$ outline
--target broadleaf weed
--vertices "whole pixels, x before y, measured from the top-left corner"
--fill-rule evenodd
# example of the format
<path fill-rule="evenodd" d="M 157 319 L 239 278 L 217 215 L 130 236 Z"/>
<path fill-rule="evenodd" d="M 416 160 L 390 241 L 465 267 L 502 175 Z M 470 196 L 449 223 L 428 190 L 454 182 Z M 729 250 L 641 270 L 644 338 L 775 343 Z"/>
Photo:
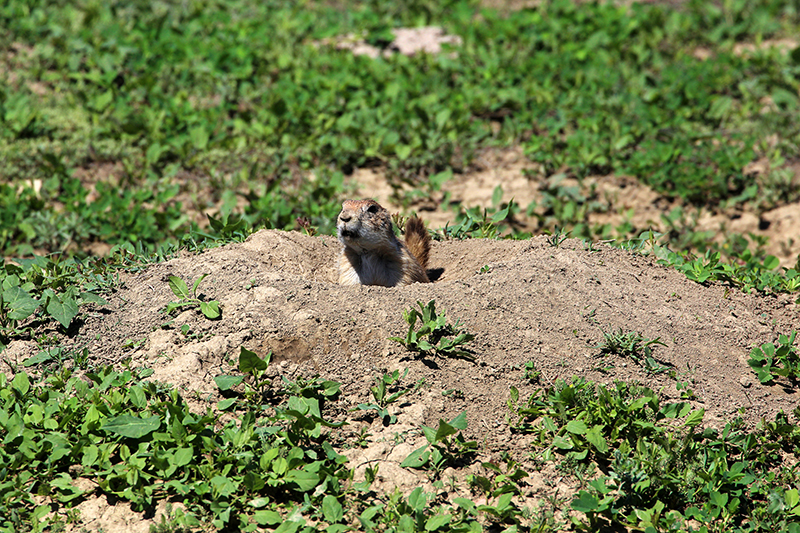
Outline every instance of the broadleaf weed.
<path fill-rule="evenodd" d="M 444 312 L 437 313 L 435 307 L 435 300 L 431 301 L 424 305 L 420 302 L 416 302 L 420 310 L 412 308 L 403 312 L 404 320 L 410 325 L 406 337 L 390 337 L 390 339 L 399 343 L 410 350 L 425 355 L 442 355 L 448 357 L 459 357 L 474 361 L 475 357 L 465 346 L 474 339 L 474 335 L 464 332 L 459 321 L 454 324 L 449 324 Z M 414 327 L 419 319 L 421 324 L 418 330 Z"/>
<path fill-rule="evenodd" d="M 778 335 L 777 344 L 765 343 L 752 349 L 748 361 L 749 365 L 757 375 L 761 383 L 769 383 L 780 377 L 789 378 L 793 383 L 800 379 L 800 355 L 794 344 L 798 331 L 792 331 L 788 338 L 785 334 Z"/>
<path fill-rule="evenodd" d="M 360 404 L 353 410 L 375 410 L 385 425 L 394 424 L 397 420 L 396 415 L 389 413 L 387 407 L 398 400 L 404 395 L 414 390 L 414 387 L 398 388 L 397 383 L 403 379 L 408 373 L 408 368 L 406 368 L 401 377 L 399 370 L 395 370 L 391 373 L 387 373 L 382 376 L 375 379 L 376 385 L 370 388 L 375 403 L 369 404 Z M 394 392 L 390 392 L 392 387 L 396 389 Z"/>
<path fill-rule="evenodd" d="M 441 419 L 437 428 L 422 426 L 422 431 L 427 441 L 425 445 L 415 450 L 401 463 L 402 467 L 421 469 L 429 469 L 436 479 L 447 466 L 454 466 L 467 460 L 477 451 L 477 441 L 468 441 L 463 437 L 462 432 L 467 426 L 466 414 L 462 412 L 447 423 Z"/>
<path fill-rule="evenodd" d="M 168 281 L 171 291 L 181 300 L 169 302 L 163 310 L 164 313 L 170 314 L 176 310 L 186 307 L 198 307 L 204 316 L 212 321 L 221 317 L 221 312 L 218 300 L 205 301 L 198 297 L 197 291 L 200 284 L 208 275 L 207 273 L 201 276 L 193 283 L 191 291 L 182 279 L 173 275 L 169 276 Z"/>

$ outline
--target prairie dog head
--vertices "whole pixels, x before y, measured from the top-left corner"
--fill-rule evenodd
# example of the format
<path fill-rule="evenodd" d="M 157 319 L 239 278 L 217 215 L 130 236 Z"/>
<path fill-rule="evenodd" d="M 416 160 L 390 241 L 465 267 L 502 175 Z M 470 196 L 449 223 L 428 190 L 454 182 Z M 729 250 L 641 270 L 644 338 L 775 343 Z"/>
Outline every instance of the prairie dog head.
<path fill-rule="evenodd" d="M 337 219 L 337 227 L 339 240 L 345 247 L 350 248 L 359 253 L 367 252 L 385 247 L 395 240 L 390 216 L 388 211 L 375 201 L 370 199 L 362 200 L 345 200 L 342 205 L 342 210 Z"/>

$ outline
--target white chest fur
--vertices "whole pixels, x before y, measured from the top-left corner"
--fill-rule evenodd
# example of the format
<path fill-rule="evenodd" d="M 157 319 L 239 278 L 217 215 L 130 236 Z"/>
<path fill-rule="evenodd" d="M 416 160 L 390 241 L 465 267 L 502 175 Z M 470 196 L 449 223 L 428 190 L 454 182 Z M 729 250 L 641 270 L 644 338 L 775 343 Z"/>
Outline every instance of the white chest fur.
<path fill-rule="evenodd" d="M 361 266 L 359 274 L 361 284 L 369 285 L 377 285 L 392 286 L 398 283 L 401 273 L 397 266 L 389 262 L 384 259 L 371 254 L 366 254 L 361 256 Z"/>
<path fill-rule="evenodd" d="M 398 284 L 403 276 L 400 265 L 374 254 L 353 254 L 348 257 L 344 254 L 340 258 L 340 283 L 346 285 L 355 285 L 359 284 L 366 285 L 394 286 Z"/>

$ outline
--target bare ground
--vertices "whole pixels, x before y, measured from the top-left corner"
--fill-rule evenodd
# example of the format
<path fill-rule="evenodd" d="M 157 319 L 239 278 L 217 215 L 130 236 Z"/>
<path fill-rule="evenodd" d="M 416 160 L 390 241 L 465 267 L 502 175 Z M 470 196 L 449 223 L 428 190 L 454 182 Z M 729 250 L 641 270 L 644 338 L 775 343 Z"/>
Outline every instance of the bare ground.
<path fill-rule="evenodd" d="M 546 496 L 564 498 L 566 509 L 575 488 L 552 467 L 531 462 L 529 437 L 512 433 L 506 420 L 510 386 L 518 387 L 525 398 L 538 387 L 524 380 L 521 366 L 531 360 L 542 373 L 542 385 L 575 375 L 606 384 L 616 380 L 637 381 L 659 391 L 666 398 L 676 398 L 675 380 L 664 374 L 650 375 L 633 361 L 599 354 L 604 331 L 636 332 L 665 342 L 653 351 L 658 360 L 675 368 L 681 380 L 692 383 L 697 406 L 706 409 L 705 424 L 718 427 L 740 415 L 750 426 L 781 411 L 789 412 L 798 406 L 797 390 L 780 385 L 762 386 L 745 363 L 750 349 L 800 325 L 800 308 L 791 298 L 743 294 L 718 284 L 702 286 L 647 258 L 602 245 L 592 252 L 574 238 L 554 248 L 544 236 L 525 241 L 466 240 L 437 242 L 433 246 L 431 268 L 443 270 L 436 283 L 393 288 L 337 286 L 333 270 L 339 243 L 332 237 L 311 237 L 299 233 L 262 230 L 240 244 L 232 244 L 197 255 L 188 254 L 125 276 L 123 287 L 110 297 L 109 304 L 90 313 L 66 342 L 88 347 L 92 362 L 152 367 L 153 379 L 174 384 L 197 406 L 218 399 L 213 377 L 231 372 L 241 345 L 264 356 L 270 349 L 275 355 L 271 369 L 273 378 L 319 375 L 342 383 L 342 394 L 329 416 L 349 421 L 342 438 L 369 432 L 369 446 L 345 451 L 360 476 L 367 464 L 380 464 L 378 490 L 409 490 L 421 484 L 433 489 L 424 474 L 400 468 L 399 463 L 420 444 L 419 424 L 435 426 L 440 418 L 449 419 L 465 410 L 469 424 L 466 434 L 482 445 L 475 464 L 445 474 L 458 480 L 506 450 L 532 474 L 525 482 L 527 503 L 534 506 Z M 406 333 L 402 310 L 430 301 L 476 336 L 472 346 L 477 361 L 438 357 L 419 358 L 388 338 Z M 370 399 L 369 386 L 386 371 L 409 368 L 406 386 L 424 379 L 424 384 L 395 408 L 399 424 L 384 428 L 379 420 L 349 410 Z M 189 282 L 208 272 L 200 288 L 204 298 L 220 300 L 224 313 L 219 321 L 210 321 L 194 309 L 172 318 L 161 311 L 174 298 L 166 279 L 173 274 Z M 149 520 L 138 520 L 121 501 L 112 505 L 102 496 L 81 503 L 82 527 L 121 531 L 145 531 Z M 4 371 L 36 352 L 35 343 L 14 342 L 5 353 Z M 460 483 L 443 497 L 461 495 L 467 485 Z"/>

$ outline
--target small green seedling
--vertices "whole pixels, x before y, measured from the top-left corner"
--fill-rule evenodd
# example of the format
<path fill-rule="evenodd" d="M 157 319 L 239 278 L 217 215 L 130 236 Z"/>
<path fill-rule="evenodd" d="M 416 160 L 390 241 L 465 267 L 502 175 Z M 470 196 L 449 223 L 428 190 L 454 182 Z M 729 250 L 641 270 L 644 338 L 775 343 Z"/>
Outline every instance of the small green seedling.
<path fill-rule="evenodd" d="M 604 342 L 596 347 L 600 349 L 602 354 L 615 354 L 633 359 L 638 364 L 644 368 L 648 373 L 655 374 L 667 371 L 670 367 L 660 364 L 652 355 L 652 346 L 657 345 L 667 346 L 664 342 L 660 341 L 660 337 L 653 339 L 646 338 L 635 332 L 623 333 L 621 327 L 616 333 L 609 333 L 603 332 L 604 338 Z"/>
<path fill-rule="evenodd" d="M 800 357 L 794 344 L 798 332 L 793 330 L 789 337 L 782 334 L 778 336 L 778 345 L 776 346 L 772 343 L 766 343 L 752 349 L 748 363 L 758 377 L 761 383 L 768 383 L 780 376 L 788 378 L 794 381 L 800 378 Z"/>
<path fill-rule="evenodd" d="M 537 369 L 533 361 L 527 361 L 523 366 L 523 375 L 524 379 L 529 381 L 532 383 L 539 383 L 541 376 L 541 371 Z"/>
<path fill-rule="evenodd" d="M 463 461 L 477 450 L 477 442 L 465 440 L 461 432 L 467 427 L 466 413 L 462 412 L 449 422 L 440 419 L 438 428 L 436 429 L 425 426 L 421 428 L 426 439 L 427 443 L 413 452 L 401 463 L 402 467 L 421 469 L 428 467 L 437 479 L 442 471 L 449 466 L 454 466 Z"/>
<path fill-rule="evenodd" d="M 198 286 L 209 274 L 204 274 L 195 281 L 190 292 L 185 282 L 176 276 L 169 276 L 169 285 L 173 293 L 182 299 L 177 302 L 169 302 L 164 310 L 165 313 L 170 314 L 175 310 L 185 307 L 193 307 L 198 306 L 203 314 L 209 319 L 218 319 L 221 315 L 221 311 L 219 307 L 219 302 L 215 300 L 207 301 L 203 301 L 198 298 L 197 293 Z"/>
<path fill-rule="evenodd" d="M 406 338 L 394 337 L 389 337 L 412 351 L 427 355 L 442 355 L 450 357 L 459 357 L 471 360 L 475 359 L 474 355 L 462 346 L 474 340 L 474 335 L 463 332 L 459 320 L 454 324 L 448 324 L 444 312 L 437 314 L 435 308 L 435 301 L 432 300 L 425 305 L 418 301 L 421 312 L 413 308 L 404 312 L 403 316 L 409 327 Z M 422 324 L 418 330 L 414 329 L 417 319 L 421 319 Z"/>
<path fill-rule="evenodd" d="M 552 234 L 547 237 L 547 241 L 550 246 L 558 249 L 561 245 L 569 236 L 570 231 L 563 231 L 563 229 L 557 226 L 553 230 Z"/>
<path fill-rule="evenodd" d="M 360 404 L 353 410 L 376 410 L 384 425 L 394 424 L 397 420 L 396 416 L 389 413 L 387 408 L 389 404 L 393 403 L 407 393 L 412 391 L 415 387 L 410 387 L 403 389 L 398 389 L 388 394 L 390 388 L 408 375 L 408 369 L 407 367 L 401 377 L 399 370 L 395 370 L 391 373 L 387 373 L 380 377 L 375 379 L 376 385 L 370 389 L 376 403 Z"/>

